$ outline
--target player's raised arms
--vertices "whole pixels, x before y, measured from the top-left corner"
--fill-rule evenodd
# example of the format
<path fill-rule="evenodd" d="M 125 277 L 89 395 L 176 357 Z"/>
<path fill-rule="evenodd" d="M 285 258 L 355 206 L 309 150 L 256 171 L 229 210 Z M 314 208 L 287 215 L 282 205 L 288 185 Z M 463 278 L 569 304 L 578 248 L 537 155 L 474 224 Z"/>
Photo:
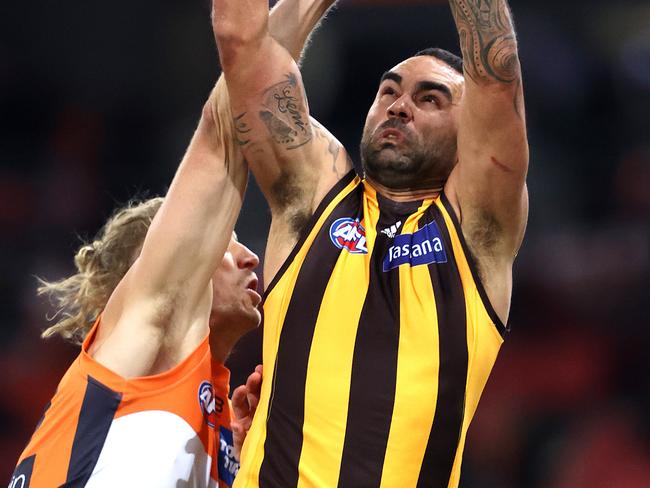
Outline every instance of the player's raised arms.
<path fill-rule="evenodd" d="M 226 151 L 223 140 L 231 137 L 230 118 L 213 112 L 213 103 L 206 103 L 196 131 L 173 180 L 169 191 L 148 232 L 139 257 L 117 287 L 109 300 L 102 318 L 102 326 L 90 352 L 96 360 L 126 378 L 153 374 L 167 369 L 177 363 L 205 337 L 212 303 L 211 277 L 226 252 L 241 205 L 247 179 L 247 168 L 236 147 Z M 229 114 L 225 86 L 220 82 L 213 92 L 221 114 Z"/>
<path fill-rule="evenodd" d="M 274 249 L 265 261 L 265 282 L 269 282 L 297 240 L 299 233 L 326 193 L 352 166 L 342 145 L 319 124 L 311 118 L 300 72 L 295 60 L 302 44 L 322 14 L 333 4 L 334 0 L 301 0 L 285 1 L 279 14 L 270 21 L 267 0 L 240 1 L 236 0 L 213 0 L 212 21 L 222 66 L 230 95 L 237 141 L 270 205 L 272 216 L 269 244 Z M 289 36 L 271 30 L 280 29 L 281 25 L 302 26 Z"/>
<path fill-rule="evenodd" d="M 464 234 L 479 263 L 488 295 L 503 320 L 507 320 L 512 285 L 511 267 L 522 241 L 528 215 L 528 197 L 525 183 L 529 160 L 522 81 L 516 36 L 510 10 L 505 0 L 479 2 L 472 0 L 449 0 L 458 31 L 463 55 L 465 84 L 458 125 L 458 164 L 450 176 L 445 189 L 460 218 Z"/>

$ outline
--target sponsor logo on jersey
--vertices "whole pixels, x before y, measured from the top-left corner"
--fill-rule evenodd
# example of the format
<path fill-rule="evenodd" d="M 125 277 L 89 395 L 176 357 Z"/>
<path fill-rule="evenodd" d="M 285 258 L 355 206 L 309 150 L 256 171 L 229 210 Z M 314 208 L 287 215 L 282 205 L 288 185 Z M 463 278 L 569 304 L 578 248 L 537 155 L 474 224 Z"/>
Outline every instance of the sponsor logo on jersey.
<path fill-rule="evenodd" d="M 344 249 L 352 254 L 368 254 L 365 230 L 358 219 L 344 217 L 336 220 L 330 227 L 329 234 L 331 240 L 336 247 L 340 249 Z"/>
<path fill-rule="evenodd" d="M 447 257 L 439 229 L 435 221 L 434 221 L 412 234 L 404 234 L 396 236 L 383 261 L 383 271 L 386 272 L 407 263 L 411 266 L 427 265 L 433 263 L 443 263 L 447 262 Z"/>
<path fill-rule="evenodd" d="M 201 382 L 198 391 L 198 396 L 199 404 L 204 416 L 206 423 L 211 427 L 215 427 L 217 419 L 217 403 L 213 385 L 210 381 L 206 380 Z"/>
<path fill-rule="evenodd" d="M 402 223 L 403 222 L 399 221 L 389 227 L 382 230 L 381 233 L 385 235 L 390 238 L 394 238 L 397 234 L 400 227 L 401 227 Z"/>
<path fill-rule="evenodd" d="M 232 431 L 221 426 L 220 425 L 219 432 L 220 436 L 219 441 L 218 464 L 218 468 L 219 478 L 229 486 L 232 486 L 235 477 L 239 471 L 240 465 L 235 456 L 234 451 L 233 435 Z"/>

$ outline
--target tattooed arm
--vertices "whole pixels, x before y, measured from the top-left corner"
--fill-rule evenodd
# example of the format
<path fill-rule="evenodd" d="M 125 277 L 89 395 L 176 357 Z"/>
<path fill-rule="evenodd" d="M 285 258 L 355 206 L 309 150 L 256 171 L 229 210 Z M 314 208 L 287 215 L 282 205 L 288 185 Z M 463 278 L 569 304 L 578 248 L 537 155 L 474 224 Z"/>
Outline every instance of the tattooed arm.
<path fill-rule="evenodd" d="M 212 20 L 235 123 L 236 140 L 271 208 L 272 219 L 268 248 L 272 250 L 265 261 L 265 282 L 269 282 L 294 245 L 302 228 L 329 189 L 352 167 L 340 144 L 323 128 L 311 119 L 299 69 L 291 54 L 271 35 L 270 28 L 275 24 L 269 20 L 268 0 L 213 0 Z M 292 2 L 296 9 L 294 22 L 287 22 L 290 29 L 302 26 L 295 34 L 284 37 L 284 41 L 294 45 L 289 48 L 295 53 L 296 41 L 304 42 L 311 28 L 318 19 L 317 15 L 331 6 L 333 0 L 282 0 Z"/>
<path fill-rule="evenodd" d="M 448 193 L 456 197 L 464 230 L 477 253 L 485 253 L 512 261 L 521 243 L 527 217 L 527 193 L 525 183 L 528 161 L 528 152 L 521 75 L 516 38 L 511 15 L 506 0 L 449 0 L 459 34 L 464 63 L 465 87 L 461 107 L 458 134 L 458 151 L 459 163 L 448 183 Z"/>

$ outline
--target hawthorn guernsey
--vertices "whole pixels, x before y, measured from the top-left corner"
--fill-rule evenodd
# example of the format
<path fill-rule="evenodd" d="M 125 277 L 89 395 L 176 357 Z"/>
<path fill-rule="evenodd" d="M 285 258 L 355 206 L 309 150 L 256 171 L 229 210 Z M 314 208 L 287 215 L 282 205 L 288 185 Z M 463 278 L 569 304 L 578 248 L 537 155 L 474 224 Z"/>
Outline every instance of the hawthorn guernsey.
<path fill-rule="evenodd" d="M 242 464 L 234 484 L 238 488 L 277 486 L 351 487 L 366 486 L 458 486 L 466 430 L 502 341 L 504 327 L 487 299 L 460 230 L 460 225 L 445 194 L 433 199 L 404 202 L 389 200 L 351 171 L 326 195 L 285 264 L 267 288 L 265 303 L 264 363 L 267 381 L 263 382 L 259 406 L 242 452 Z"/>

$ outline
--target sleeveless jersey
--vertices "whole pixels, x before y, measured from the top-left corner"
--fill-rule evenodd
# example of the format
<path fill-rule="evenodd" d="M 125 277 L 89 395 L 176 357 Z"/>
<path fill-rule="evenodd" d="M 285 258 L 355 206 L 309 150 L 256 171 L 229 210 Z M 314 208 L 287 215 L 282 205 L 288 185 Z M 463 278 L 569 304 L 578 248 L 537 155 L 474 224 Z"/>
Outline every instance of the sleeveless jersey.
<path fill-rule="evenodd" d="M 505 328 L 488 302 L 453 209 L 443 193 L 437 199 L 400 203 L 384 198 L 351 172 L 327 194 L 300 239 L 265 294 L 263 354 L 264 374 L 260 403 L 242 452 L 242 465 L 235 487 L 422 487 L 445 488 L 458 486 L 466 432 L 503 340 Z"/>
<path fill-rule="evenodd" d="M 239 466 L 232 453 L 231 413 L 228 399 L 229 371 L 221 364 L 211 359 L 208 337 L 184 360 L 167 372 L 153 376 L 125 379 L 92 359 L 88 352 L 100 320 L 84 340 L 80 354 L 63 377 L 37 428 L 19 460 L 9 488 L 74 487 L 230 487 Z"/>

